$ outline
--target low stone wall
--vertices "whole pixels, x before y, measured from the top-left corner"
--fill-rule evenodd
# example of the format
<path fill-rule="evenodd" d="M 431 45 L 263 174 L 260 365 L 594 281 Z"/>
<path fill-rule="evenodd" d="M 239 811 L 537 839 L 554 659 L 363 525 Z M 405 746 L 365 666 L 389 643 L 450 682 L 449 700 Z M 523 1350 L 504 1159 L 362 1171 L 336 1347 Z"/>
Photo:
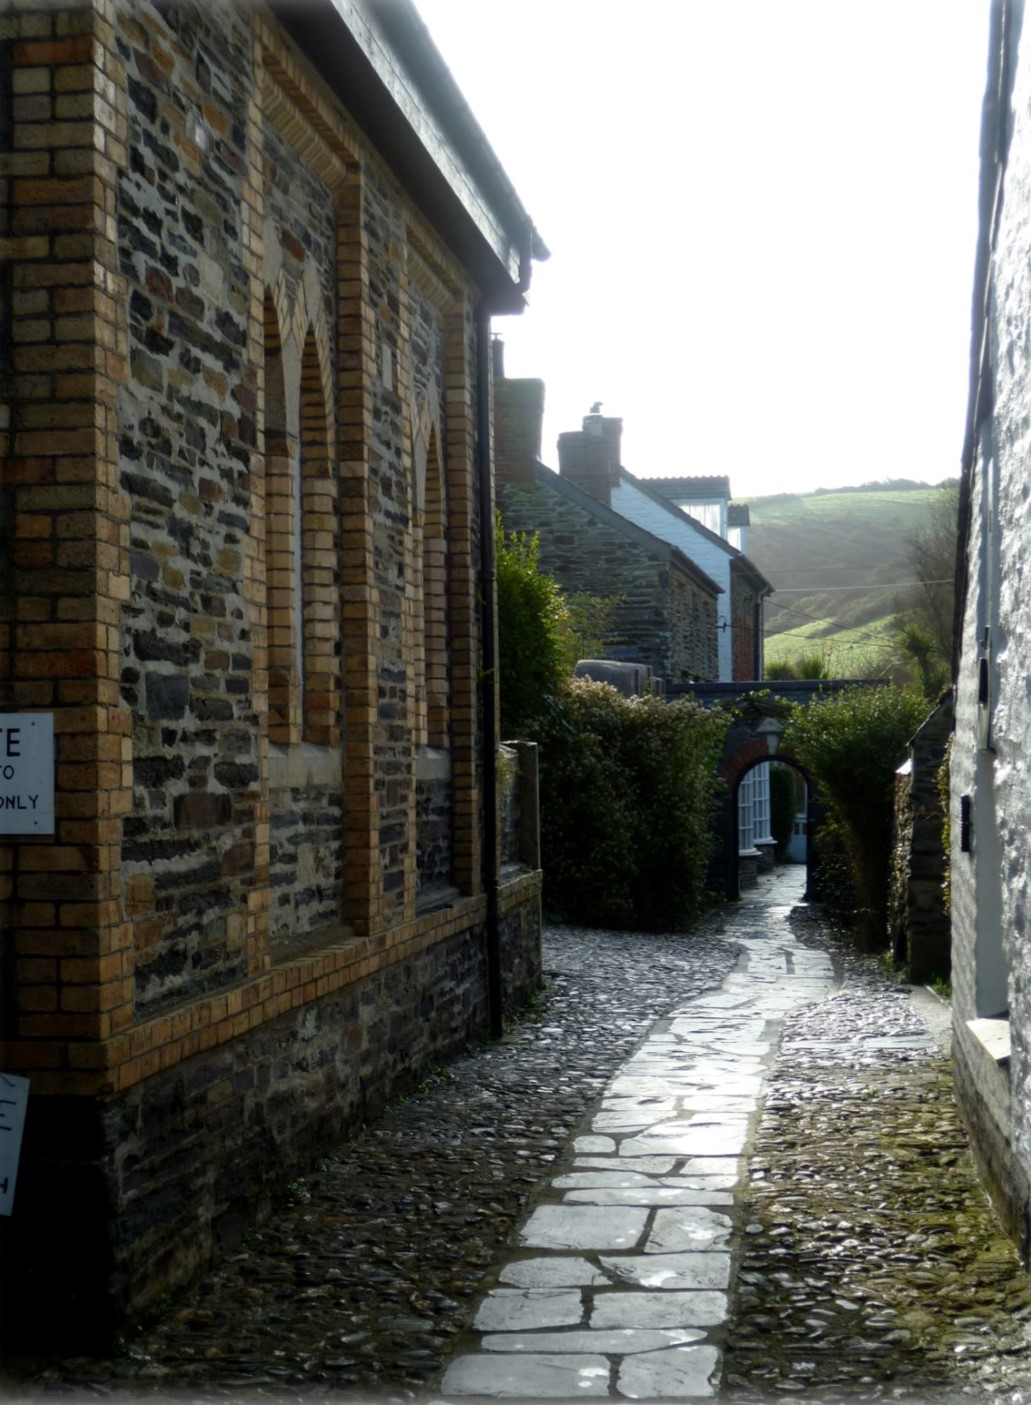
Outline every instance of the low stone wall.
<path fill-rule="evenodd" d="M 1031 1264 L 1031 1184 L 1014 1148 L 1010 1132 L 1010 1071 L 1008 1066 L 1000 1066 L 967 1028 L 954 1025 L 952 1048 L 953 1069 L 957 1103 L 970 1135 L 970 1143 L 980 1176 L 1006 1231 L 1017 1245 L 1025 1264 Z"/>
<path fill-rule="evenodd" d="M 503 742 L 499 750 L 499 837 L 502 869 L 540 869 L 539 761 L 537 743 L 521 740 Z"/>
<path fill-rule="evenodd" d="M 483 1038 L 489 1028 L 483 901 L 465 900 L 471 921 L 455 932 L 455 911 L 440 913 L 441 939 L 343 990 L 263 1025 L 106 1100 L 48 1098 L 31 1101 L 18 1188 L 18 1216 L 3 1224 L 5 1334 L 94 1345 L 142 1313 L 238 1242 L 243 1233 L 269 1215 L 288 1180 L 309 1168 L 349 1131 L 374 1117 L 389 1099 L 417 1086 L 429 1069 Z M 539 873 L 504 883 L 499 904 L 505 1007 L 516 1010 L 541 983 Z"/>
<path fill-rule="evenodd" d="M 943 836 L 944 808 L 938 783 L 940 769 L 944 761 L 953 724 L 952 695 L 947 695 L 910 741 L 910 762 L 896 775 L 894 826 L 894 843 L 889 900 L 889 936 L 894 956 L 913 982 L 926 982 L 950 973 L 950 920 L 945 901 L 947 865 Z"/>

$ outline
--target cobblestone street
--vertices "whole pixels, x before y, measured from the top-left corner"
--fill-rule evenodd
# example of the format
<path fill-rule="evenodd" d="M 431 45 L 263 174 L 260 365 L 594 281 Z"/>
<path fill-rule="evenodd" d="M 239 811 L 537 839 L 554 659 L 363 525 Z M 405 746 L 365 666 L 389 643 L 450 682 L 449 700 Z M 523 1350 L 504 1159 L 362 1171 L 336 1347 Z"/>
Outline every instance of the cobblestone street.
<path fill-rule="evenodd" d="M 738 1205 L 743 1231 L 736 1299 L 725 1350 L 722 1382 L 729 1399 L 746 1400 L 788 1392 L 821 1399 L 1008 1399 L 1015 1405 L 1031 1398 L 1031 1294 L 1027 1276 L 978 1183 L 955 1104 L 949 1060 L 947 1010 L 928 992 L 900 987 L 875 960 L 829 940 L 824 925 L 802 908 L 792 922 L 802 945 L 832 950 L 842 984 L 830 998 L 788 1015 Z"/>
<path fill-rule="evenodd" d="M 108 1359 L 7 1363 L 7 1398 L 339 1399 L 402 1401 L 510 1397 L 714 1398 L 742 1401 L 792 1394 L 824 1400 L 1031 1400 L 1031 1291 L 1016 1254 L 986 1206 L 952 1102 L 945 1012 L 929 994 L 902 989 L 875 960 L 852 951 L 798 900 L 801 870 L 782 870 L 694 936 L 661 937 L 553 929 L 546 938 L 547 989 L 533 1018 L 449 1067 L 295 1185 L 268 1225 Z"/>

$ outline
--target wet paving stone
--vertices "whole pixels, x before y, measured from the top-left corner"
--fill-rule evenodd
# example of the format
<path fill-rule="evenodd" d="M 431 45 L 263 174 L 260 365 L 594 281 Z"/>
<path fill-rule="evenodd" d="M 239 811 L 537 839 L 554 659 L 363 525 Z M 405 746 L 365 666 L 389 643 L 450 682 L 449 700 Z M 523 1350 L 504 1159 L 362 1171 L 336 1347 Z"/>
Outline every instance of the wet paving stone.
<path fill-rule="evenodd" d="M 934 1044 L 907 994 L 874 960 L 836 941 L 818 917 L 801 907 L 791 921 L 797 936 L 808 947 L 832 951 L 843 981 L 832 998 L 787 1015 L 739 1207 L 746 1221 L 723 1367 L 724 1395 L 733 1403 L 797 1394 L 819 1401 L 1031 1401 L 1031 1286 L 1012 1243 L 1005 1237 L 978 1182 L 954 1099 L 949 1060 Z"/>
<path fill-rule="evenodd" d="M 718 987 L 737 958 L 735 945 L 709 931 L 677 936 L 550 929 L 545 933 L 545 988 L 536 1020 L 515 1023 L 502 1040 L 469 1052 L 346 1144 L 329 1152 L 320 1169 L 294 1184 L 267 1224 L 247 1238 L 245 1246 L 169 1303 L 155 1320 L 126 1337 L 121 1356 L 111 1359 L 6 1361 L 0 1371 L 3 1398 L 173 1399 L 181 1403 L 249 1399 L 406 1402 L 431 1396 L 462 1333 L 469 1328 L 483 1292 L 499 1283 L 498 1272 L 511 1237 L 560 1163 L 573 1170 L 573 1143 L 607 1083 L 633 1055 L 656 1021 L 693 996 Z M 603 1361 L 600 1378 L 589 1363 L 579 1377 L 563 1356 L 534 1367 L 541 1395 L 607 1393 L 610 1369 Z"/>
<path fill-rule="evenodd" d="M 728 1316 L 728 1296 L 736 1229 L 735 1189 L 743 1182 L 748 1135 L 760 1108 L 768 1061 L 785 1010 L 834 989 L 833 965 L 826 955 L 803 952 L 787 928 L 787 906 L 746 916 L 739 958 L 717 990 L 693 998 L 655 1024 L 640 1048 L 608 1084 L 590 1120 L 590 1133 L 576 1140 L 576 1171 L 559 1170 L 518 1238 L 542 1251 L 576 1246 L 604 1275 L 581 1288 L 587 1333 L 560 1329 L 550 1334 L 549 1347 L 591 1340 L 595 1353 L 604 1351 L 612 1370 L 611 1393 L 620 1398 L 676 1389 L 714 1396 Z M 522 1352 L 517 1323 L 511 1331 L 492 1340 L 471 1338 L 447 1368 L 442 1387 L 445 1396 L 461 1397 L 478 1352 Z M 648 1352 L 639 1345 L 642 1331 L 698 1329 L 695 1342 Z M 506 1386 L 506 1395 L 532 1398 L 533 1381 Z M 618 1236 L 623 1253 L 616 1257 L 598 1252 L 599 1245 Z M 576 1207 L 596 1206 L 589 1217 Z"/>
<path fill-rule="evenodd" d="M 547 986 L 537 1022 L 516 1024 L 503 1040 L 457 1061 L 298 1181 L 267 1224 L 127 1340 L 118 1358 L 6 1363 L 5 1399 L 173 1400 L 178 1405 L 228 1400 L 428 1403 L 510 1397 L 722 1400 L 728 1405 L 780 1399 L 1031 1405 L 1031 1296 L 1028 1279 L 978 1185 L 952 1094 L 950 1069 L 906 992 L 805 907 L 782 875 L 690 937 L 657 937 L 555 929 L 546 935 Z"/>

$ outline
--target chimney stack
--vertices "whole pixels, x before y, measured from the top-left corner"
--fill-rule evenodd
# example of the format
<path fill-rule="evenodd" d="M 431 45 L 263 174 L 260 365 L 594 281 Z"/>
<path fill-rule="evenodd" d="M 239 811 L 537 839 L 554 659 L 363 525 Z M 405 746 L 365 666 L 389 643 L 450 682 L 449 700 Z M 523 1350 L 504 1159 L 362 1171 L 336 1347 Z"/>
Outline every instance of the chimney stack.
<path fill-rule="evenodd" d="M 621 454 L 622 419 L 613 417 L 603 417 L 600 402 L 592 406 L 591 412 L 584 417 L 582 430 L 561 433 L 559 437 L 558 446 L 560 474 L 607 506 L 611 506 L 611 489 L 618 485 Z"/>
<path fill-rule="evenodd" d="M 504 367 L 504 343 L 500 336 L 493 336 L 491 344 L 492 368 L 495 381 L 503 379 L 505 374 Z"/>
<path fill-rule="evenodd" d="M 507 379 L 504 375 L 504 345 L 497 336 L 492 342 L 492 362 L 494 377 L 494 458 L 496 483 L 534 484 L 534 465 L 540 459 L 545 395 L 544 381 L 537 379 Z"/>

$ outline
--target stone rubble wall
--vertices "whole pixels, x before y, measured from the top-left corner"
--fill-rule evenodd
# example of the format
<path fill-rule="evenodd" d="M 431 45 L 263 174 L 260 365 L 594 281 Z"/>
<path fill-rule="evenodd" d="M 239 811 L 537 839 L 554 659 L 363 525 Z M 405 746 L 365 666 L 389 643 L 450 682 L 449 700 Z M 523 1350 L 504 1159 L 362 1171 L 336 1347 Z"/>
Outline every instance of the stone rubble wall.
<path fill-rule="evenodd" d="M 450 774 L 418 778 L 416 789 L 416 804 L 419 894 L 420 900 L 436 892 L 447 891 L 453 885 L 453 791 Z"/>
<path fill-rule="evenodd" d="M 229 5 L 175 12 L 168 30 L 143 7 L 117 11 L 115 49 L 126 70 L 127 157 L 117 187 L 119 269 L 128 299 L 128 373 L 119 391 L 119 482 L 130 508 L 130 596 L 122 616 L 122 697 L 132 716 L 133 808 L 123 823 L 122 871 L 137 910 L 136 1000 L 141 1012 L 233 982 L 247 970 L 247 952 L 232 920 L 245 909 L 255 861 L 252 809 L 261 771 L 254 711 L 253 617 L 243 588 L 243 567 L 252 514 L 251 457 L 257 445 L 258 368 L 247 357 L 250 286 L 243 260 L 251 36 L 244 14 Z"/>
<path fill-rule="evenodd" d="M 611 620 L 612 657 L 643 663 L 662 679 L 713 679 L 717 677 L 716 600 L 665 555 L 652 554 L 629 533 L 624 533 L 542 485 L 498 484 L 497 497 L 505 530 L 540 534 L 539 564 L 541 571 L 554 576 L 567 594 L 582 592 L 604 599 L 619 599 Z"/>
<path fill-rule="evenodd" d="M 950 970 L 950 929 L 944 890 L 947 864 L 943 835 L 944 813 L 938 782 L 952 728 L 953 709 L 950 697 L 943 701 L 915 736 L 910 747 L 911 768 L 895 778 L 895 836 L 889 909 L 889 939 L 897 960 L 903 963 L 912 982 L 924 984 L 938 977 L 946 978 Z"/>
<path fill-rule="evenodd" d="M 951 805 L 952 984 L 957 1095 L 987 1184 L 1026 1261 L 1031 1250 L 1031 866 L 1027 839 L 1031 807 L 1027 760 L 1031 744 L 1031 720 L 1027 684 L 1031 621 L 1025 586 L 1028 546 L 1026 429 L 1031 398 L 1031 359 L 1023 332 L 1031 312 L 1031 240 L 1025 214 L 1031 194 L 1031 46 L 1011 8 L 994 11 L 983 138 L 982 213 L 977 278 L 987 277 L 987 289 L 976 305 L 985 309 L 986 328 L 975 327 L 974 346 L 986 346 L 974 407 L 981 413 L 970 425 L 970 461 L 964 468 L 964 496 L 971 508 L 966 550 L 966 585 L 956 680 L 956 721 L 952 757 Z M 989 1039 L 981 1020 L 997 1020 Z"/>
<path fill-rule="evenodd" d="M 238 1249 L 242 1235 L 272 1214 L 289 1178 L 307 1171 L 348 1133 L 375 1117 L 390 1099 L 411 1090 L 432 1067 L 478 1042 L 487 1023 L 484 930 L 465 916 L 450 921 L 451 935 L 429 943 L 412 941 L 412 955 L 166 1071 L 99 1105 L 61 1099 L 37 1113 L 36 1159 L 26 1201 L 49 1203 L 47 1219 L 36 1226 L 31 1254 L 22 1257 L 21 1302 L 38 1305 L 49 1299 L 68 1315 L 62 1333 L 73 1341 L 94 1342 L 111 1331 L 127 1312 L 137 1317 L 218 1257 Z M 539 928 L 518 889 L 511 888 L 501 919 L 508 1009 L 514 1011 L 540 985 Z M 91 1212 L 104 1201 L 117 1209 L 113 1244 L 104 1243 L 103 1220 Z M 111 1265 L 106 1293 L 96 1294 L 97 1257 Z M 86 1174 L 77 1153 L 84 1142 L 96 1148 L 95 1166 Z M 33 1330 L 5 1293 L 11 1315 Z M 68 1202 L 67 1185 L 80 1187 L 73 1204 Z"/>
<path fill-rule="evenodd" d="M 225 1 L 63 0 L 37 8 L 0 4 L 0 82 L 14 118 L 14 151 L 0 178 L 11 374 L 0 405 L 4 521 L 14 543 L 0 613 L 3 705 L 55 714 L 57 834 L 4 845 L 0 855 L 5 1037 L 0 1067 L 33 1080 L 16 1215 L 1 1225 L 7 1330 L 35 1324 L 85 1336 L 139 1310 L 188 1276 L 272 1202 L 274 1188 L 349 1127 L 487 1030 L 479 475 L 477 465 L 475 281 L 267 10 Z M 506 874 L 499 893 L 504 1001 L 513 1008 L 540 982 L 540 873 Z"/>
<path fill-rule="evenodd" d="M 641 489 L 647 480 L 636 481 L 625 473 L 611 492 L 611 508 L 639 527 L 676 547 L 723 590 L 715 602 L 714 617 L 727 618 L 733 588 L 731 562 L 735 554 L 730 545 L 707 533 L 689 517 L 672 506 L 669 500 Z M 732 630 L 719 628 L 716 632 L 717 667 L 698 676 L 707 680 L 729 680 L 737 676 L 733 671 L 732 648 Z"/>
<path fill-rule="evenodd" d="M 739 681 L 750 681 L 761 675 L 762 670 L 757 667 L 757 650 L 761 651 L 763 641 L 757 637 L 756 624 L 757 618 L 761 620 L 760 597 L 758 592 L 732 564 L 730 571 L 730 601 L 729 630 L 731 634 L 732 678 Z"/>

